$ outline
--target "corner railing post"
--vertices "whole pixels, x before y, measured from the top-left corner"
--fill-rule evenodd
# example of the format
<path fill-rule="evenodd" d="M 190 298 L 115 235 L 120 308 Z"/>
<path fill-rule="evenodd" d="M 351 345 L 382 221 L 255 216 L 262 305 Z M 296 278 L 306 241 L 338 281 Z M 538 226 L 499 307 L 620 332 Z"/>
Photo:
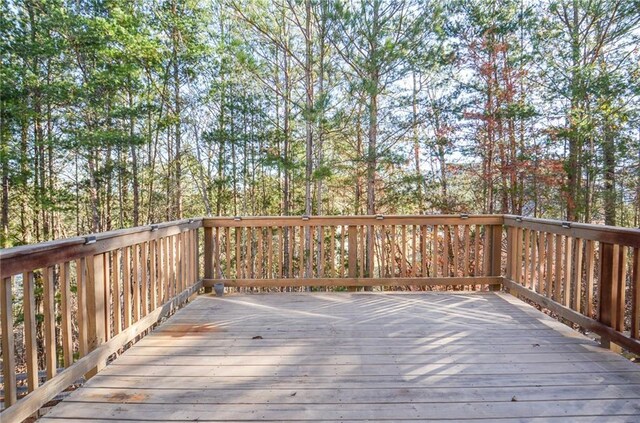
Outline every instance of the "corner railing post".
<path fill-rule="evenodd" d="M 213 239 L 213 228 L 204 226 L 204 279 L 213 279 Z M 212 293 L 212 287 L 205 287 L 204 290 L 205 293 Z"/>
<path fill-rule="evenodd" d="M 601 242 L 600 245 L 600 255 L 599 302 L 598 300 L 599 308 L 598 318 L 600 322 L 613 329 L 620 330 L 618 327 L 618 314 L 624 311 L 618 309 L 619 298 L 620 294 L 621 271 L 620 266 L 620 245 Z M 601 336 L 601 346 L 617 351 L 621 350 L 618 346 L 612 343 L 610 339 Z"/>
<path fill-rule="evenodd" d="M 489 227 L 490 232 L 489 241 L 490 242 L 489 247 L 489 276 L 501 276 L 502 258 L 502 237 L 503 225 L 493 225 Z M 489 291 L 499 291 L 502 286 L 498 284 L 489 285 Z"/>

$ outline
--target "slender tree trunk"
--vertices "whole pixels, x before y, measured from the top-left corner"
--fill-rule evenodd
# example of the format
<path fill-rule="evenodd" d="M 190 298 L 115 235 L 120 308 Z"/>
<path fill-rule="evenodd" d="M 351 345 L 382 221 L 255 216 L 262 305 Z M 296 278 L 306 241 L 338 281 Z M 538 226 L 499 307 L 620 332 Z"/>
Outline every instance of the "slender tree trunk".
<path fill-rule="evenodd" d="M 133 110 L 133 96 L 131 83 L 129 83 L 130 88 L 128 92 L 128 98 L 130 114 L 129 125 L 129 136 L 131 144 L 132 169 L 133 209 L 133 226 L 140 226 L 140 210 L 139 177 L 137 149 L 133 142 L 135 135 L 135 116 Z"/>
<path fill-rule="evenodd" d="M 604 180 L 603 205 L 606 225 L 616 225 L 616 171 L 615 148 L 615 142 L 610 123 L 605 123 L 603 138 L 603 166 Z"/>
<path fill-rule="evenodd" d="M 6 249 L 9 245 L 9 162 L 9 155 L 8 138 L 9 134 L 5 129 L 6 124 L 4 119 L 5 113 L 5 101 L 2 101 L 2 107 L 0 107 L 0 147 L 3 151 L 0 151 L 0 156 L 2 163 L 2 195 L 1 218 L 0 218 L 2 230 L 0 238 L 0 246 Z"/>
<path fill-rule="evenodd" d="M 175 145 L 175 172 L 174 176 L 175 180 L 175 204 L 175 218 L 181 219 L 183 214 L 181 181 L 182 175 L 181 159 L 182 161 L 181 116 L 181 104 L 179 58 L 178 51 L 180 34 L 177 27 L 174 23 L 173 31 L 172 52 L 173 78 L 174 90 L 174 98 L 175 120 L 176 118 L 174 139 Z M 172 10 L 174 18 L 178 19 L 177 0 L 172 1 Z"/>
<path fill-rule="evenodd" d="M 578 120 L 581 93 L 580 70 L 580 38 L 579 27 L 578 4 L 577 0 L 573 0 L 573 8 L 572 25 L 570 29 L 571 35 L 572 62 L 571 79 L 571 102 L 569 120 L 569 154 L 565 166 L 565 170 L 567 177 L 567 184 L 566 193 L 567 197 L 566 216 L 568 221 L 576 221 L 578 218 L 577 212 L 578 192 L 578 187 L 580 183 L 581 176 L 580 164 L 578 160 L 578 151 L 580 147 L 580 138 L 577 118 Z"/>
<path fill-rule="evenodd" d="M 416 192 L 417 196 L 418 213 L 424 213 L 425 209 L 423 194 L 423 182 L 420 159 L 420 144 L 418 118 L 418 86 L 415 69 L 412 73 L 413 90 L 412 91 L 412 119 L 413 141 L 415 172 L 417 188 Z"/>
<path fill-rule="evenodd" d="M 312 53 L 311 0 L 305 0 L 305 71 L 305 118 L 306 152 L 305 177 L 305 213 L 308 217 L 312 215 L 312 194 L 311 190 L 312 184 L 313 162 L 313 136 L 314 94 L 312 76 L 312 65 L 313 67 Z M 305 261 L 306 265 L 305 270 L 306 274 L 305 277 L 311 277 L 312 265 L 311 255 L 312 229 L 310 226 L 305 226 Z"/>

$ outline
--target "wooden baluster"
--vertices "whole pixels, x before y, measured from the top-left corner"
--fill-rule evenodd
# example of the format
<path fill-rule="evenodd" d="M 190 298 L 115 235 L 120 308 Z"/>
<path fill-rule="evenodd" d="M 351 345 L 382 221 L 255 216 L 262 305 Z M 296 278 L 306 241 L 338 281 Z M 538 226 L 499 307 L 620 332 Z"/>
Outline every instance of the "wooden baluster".
<path fill-rule="evenodd" d="M 143 317 L 147 315 L 148 311 L 148 296 L 149 292 L 148 273 L 148 246 L 146 242 L 141 244 L 141 283 L 141 316 Z M 184 274 L 183 274 L 181 279 L 184 279 Z"/>
<path fill-rule="evenodd" d="M 357 269 L 358 245 L 357 244 L 358 235 L 357 232 L 357 226 L 351 224 L 348 228 L 348 274 L 349 278 L 355 278 L 358 276 Z M 348 288 L 351 291 L 355 291 L 356 287 L 352 286 Z"/>
<path fill-rule="evenodd" d="M 600 242 L 600 253 L 599 302 L 599 321 L 608 326 L 614 328 L 617 326 L 617 309 L 619 293 L 618 290 L 618 280 L 620 273 L 619 267 L 620 263 L 619 257 L 620 249 L 618 245 L 602 242 Z M 602 336 L 601 341 L 602 347 L 618 350 L 618 348 L 607 339 Z"/>
<path fill-rule="evenodd" d="M 443 277 L 450 277 L 451 275 L 450 268 L 449 239 L 451 235 L 451 230 L 449 225 L 444 225 L 443 228 L 444 241 L 443 246 L 443 258 L 444 262 L 443 269 Z"/>
<path fill-rule="evenodd" d="M 192 248 L 192 234 L 190 229 L 184 233 L 184 252 L 183 256 L 184 268 L 184 275 L 183 279 L 182 290 L 184 290 L 191 285 L 192 279 L 191 280 L 192 266 L 191 264 L 193 255 Z"/>
<path fill-rule="evenodd" d="M 317 256 L 320 252 L 318 243 L 320 239 L 316 239 L 316 231 L 313 226 L 310 225 L 305 227 L 305 240 L 307 236 L 307 230 L 308 232 L 309 241 L 308 246 L 305 241 L 305 252 L 304 256 L 305 262 L 305 277 L 314 278 L 315 273 L 314 270 L 314 262 L 317 261 Z M 320 265 L 318 262 L 316 265 L 319 270 Z"/>
<path fill-rule="evenodd" d="M 326 268 L 325 263 L 325 258 L 324 231 L 325 233 L 324 227 L 321 225 L 317 227 L 318 231 L 319 249 L 319 261 L 317 264 L 317 275 L 322 278 L 326 276 L 325 269 Z"/>
<path fill-rule="evenodd" d="M 536 271 L 537 265 L 537 231 L 531 231 L 531 256 L 530 283 L 529 287 L 531 290 L 535 290 Z"/>
<path fill-rule="evenodd" d="M 428 269 L 427 248 L 427 244 L 428 240 L 427 233 L 427 225 L 421 225 L 421 256 L 420 254 L 421 262 L 421 277 L 428 277 Z"/>
<path fill-rule="evenodd" d="M 105 310 L 105 319 L 104 323 L 105 329 L 105 341 L 108 341 L 110 339 L 111 331 L 111 287 L 111 279 L 110 252 L 107 252 L 103 254 L 104 265 L 103 268 L 104 277 L 103 275 L 104 289 L 104 298 L 103 298 Z"/>
<path fill-rule="evenodd" d="M 278 265 L 278 274 L 280 278 L 284 277 L 283 271 L 284 255 L 284 249 L 283 228 L 278 226 L 278 261 L 277 259 Z"/>
<path fill-rule="evenodd" d="M 71 287 L 70 262 L 65 262 L 60 267 L 60 281 L 61 303 L 61 332 L 63 356 L 64 367 L 67 368 L 73 363 L 73 340 L 71 308 L 72 300 Z"/>
<path fill-rule="evenodd" d="M 174 296 L 179 294 L 182 290 L 183 283 L 184 279 L 184 272 L 183 274 L 184 266 L 184 234 L 185 233 L 181 232 L 175 236 L 176 246 L 176 253 L 175 257 L 176 263 L 176 270 L 175 287 Z"/>
<path fill-rule="evenodd" d="M 192 255 L 191 246 L 192 245 L 191 238 L 191 230 L 184 231 L 183 248 L 184 248 L 183 255 L 184 270 L 183 274 L 182 287 L 182 293 L 191 283 L 191 259 Z"/>
<path fill-rule="evenodd" d="M 493 227 L 487 224 L 484 236 L 483 264 L 483 269 L 486 276 L 490 275 L 491 271 L 491 266 L 492 260 L 491 262 L 492 252 L 492 241 Z"/>
<path fill-rule="evenodd" d="M 176 277 L 175 269 L 175 265 L 176 261 L 175 256 L 176 251 L 175 248 L 175 236 L 168 236 L 168 270 L 167 291 L 167 301 L 171 300 L 175 294 L 175 275 Z"/>
<path fill-rule="evenodd" d="M 224 231 L 225 235 L 224 240 L 225 238 L 225 279 L 232 279 L 231 253 L 231 227 L 225 227 Z"/>
<path fill-rule="evenodd" d="M 594 316 L 593 305 L 594 283 L 594 276 L 595 254 L 595 242 L 592 240 L 587 240 L 586 249 L 586 288 L 585 303 L 586 315 L 591 318 L 595 317 Z"/>
<path fill-rule="evenodd" d="M 538 265 L 538 279 L 537 283 L 538 287 L 536 292 L 540 293 L 544 296 L 545 267 L 546 259 L 545 234 L 542 232 L 540 232 L 538 238 L 538 248 L 539 252 Z"/>
<path fill-rule="evenodd" d="M 263 279 L 263 249 L 264 251 L 263 235 L 264 227 L 257 227 L 257 255 L 256 262 L 257 260 L 256 267 L 256 276 L 255 274 L 256 279 Z"/>
<path fill-rule="evenodd" d="M 159 272 L 158 289 L 159 305 L 163 305 L 166 301 L 167 297 L 167 290 L 168 268 L 168 253 L 167 249 L 166 238 L 158 238 L 159 259 L 158 268 Z"/>
<path fill-rule="evenodd" d="M 307 275 L 304 265 L 306 260 L 310 260 L 312 256 L 311 251 L 309 251 L 309 257 L 305 257 L 305 235 L 306 229 L 310 230 L 310 227 L 299 226 L 299 231 L 299 277 L 301 278 L 305 277 L 309 277 L 312 275 Z M 308 243 L 312 245 L 312 242 Z M 309 249 L 312 247 L 309 245 Z"/>
<path fill-rule="evenodd" d="M 360 226 L 359 229 L 359 261 L 360 277 L 365 277 L 366 267 L 365 265 L 366 261 L 366 247 L 365 226 Z"/>
<path fill-rule="evenodd" d="M 185 231 L 179 235 L 180 249 L 180 276 L 178 280 L 179 286 L 177 293 L 183 292 L 186 288 L 188 280 L 187 264 L 188 262 L 188 244 L 187 239 L 189 234 Z"/>
<path fill-rule="evenodd" d="M 330 273 L 330 277 L 334 278 L 336 277 L 335 266 L 335 237 L 336 235 L 335 226 L 332 225 L 330 228 L 330 251 L 329 255 Z"/>
<path fill-rule="evenodd" d="M 453 265 L 451 276 L 456 277 L 460 275 L 458 273 L 459 269 L 459 244 L 460 246 L 459 237 L 459 225 L 454 225 L 450 227 L 453 233 L 452 234 L 453 248 L 452 255 L 453 261 L 452 265 Z"/>
<path fill-rule="evenodd" d="M 273 277 L 273 240 L 272 227 L 270 226 L 266 228 L 267 241 L 267 269 L 265 277 L 269 279 Z"/>
<path fill-rule="evenodd" d="M 390 257 L 389 261 L 390 271 L 390 277 L 394 278 L 396 275 L 396 263 L 397 265 L 396 258 L 396 226 L 391 224 L 390 239 Z"/>
<path fill-rule="evenodd" d="M 200 256 L 199 249 L 200 251 L 199 233 L 200 233 L 198 229 L 193 229 L 193 245 L 192 249 L 193 253 L 193 267 L 192 280 L 192 284 L 201 279 L 200 274 Z"/>
<path fill-rule="evenodd" d="M 524 229 L 519 227 L 516 230 L 516 254 L 515 258 L 516 262 L 516 267 L 515 280 L 518 284 L 523 285 L 523 255 L 524 243 L 523 239 L 524 233 L 523 235 Z"/>
<path fill-rule="evenodd" d="M 152 311 L 157 308 L 157 269 L 158 271 L 157 262 L 157 243 L 155 239 L 150 241 L 149 242 L 150 271 L 150 310 Z"/>
<path fill-rule="evenodd" d="M 78 325 L 79 353 L 80 357 L 85 357 L 89 350 L 88 343 L 88 335 L 87 296 L 87 286 L 88 280 L 86 258 L 76 259 L 77 294 L 78 308 L 78 317 L 77 315 Z"/>
<path fill-rule="evenodd" d="M 581 305 L 582 293 L 582 275 L 583 253 L 583 240 L 578 238 L 576 239 L 575 254 L 575 275 L 574 295 L 573 308 L 580 313 L 582 309 Z"/>
<path fill-rule="evenodd" d="M 616 305 L 616 319 L 614 329 L 620 332 L 624 332 L 624 326 L 626 302 L 626 290 L 627 266 L 628 248 L 625 246 L 619 246 L 619 275 L 617 280 L 618 288 L 617 287 L 618 295 L 618 301 Z"/>
<path fill-rule="evenodd" d="M 489 276 L 500 276 L 502 272 L 502 267 L 501 261 L 502 255 L 502 225 L 492 225 L 490 228 L 489 256 Z M 497 284 L 489 285 L 489 291 L 500 291 L 501 286 Z"/>
<path fill-rule="evenodd" d="M 246 256 L 245 277 L 249 279 L 254 279 L 253 268 L 253 227 L 246 227 Z"/>
<path fill-rule="evenodd" d="M 632 276 L 631 281 L 631 292 L 632 296 L 631 307 L 631 325 L 630 334 L 632 338 L 640 339 L 640 248 L 635 248 L 633 254 Z"/>
<path fill-rule="evenodd" d="M 438 277 L 439 273 L 438 268 L 439 245 L 438 244 L 438 225 L 434 225 L 433 228 L 432 251 L 432 257 L 431 255 L 432 263 L 432 277 Z"/>
<path fill-rule="evenodd" d="M 114 322 L 113 326 L 114 336 L 120 333 L 122 329 L 122 314 L 120 282 L 121 264 L 122 254 L 120 249 L 113 251 L 112 278 L 111 276 L 112 286 L 112 298 L 114 318 Z"/>
<path fill-rule="evenodd" d="M 341 246 L 340 253 L 340 264 L 341 262 L 340 271 L 340 277 L 344 277 L 345 275 L 345 239 L 347 232 L 346 226 L 342 226 L 341 228 L 340 241 Z"/>
<path fill-rule="evenodd" d="M 481 261 L 480 240 L 481 236 L 481 225 L 476 225 L 475 229 L 474 240 L 474 276 L 478 276 L 482 275 L 481 269 L 480 265 Z M 472 289 L 475 290 L 475 285 L 472 285 Z"/>
<path fill-rule="evenodd" d="M 510 280 L 514 280 L 514 276 L 516 272 L 516 262 L 515 258 L 516 252 L 516 228 L 512 227 L 507 227 L 507 261 L 506 278 Z"/>
<path fill-rule="evenodd" d="M 190 229 L 184 232 L 184 241 L 183 246 L 184 250 L 183 255 L 184 269 L 182 287 L 182 292 L 186 289 L 191 285 L 192 279 L 192 264 L 191 266 L 193 254 L 192 249 L 192 234 Z"/>
<path fill-rule="evenodd" d="M 380 225 L 380 261 L 379 259 L 380 266 L 379 273 L 379 277 L 384 278 L 382 277 L 387 277 L 386 262 L 386 243 L 387 233 L 385 225 Z"/>
<path fill-rule="evenodd" d="M 25 347 L 28 393 L 33 391 L 39 386 L 38 367 L 38 350 L 36 332 L 37 334 L 35 300 L 35 282 L 33 272 L 25 272 L 23 275 L 24 296 L 23 301 L 24 327 Z M 80 303 L 78 315 L 79 332 L 82 333 L 80 322 L 85 316 L 80 310 Z M 80 296 L 80 289 L 78 289 L 78 299 Z M 7 391 L 5 386 L 5 397 Z M 3 327 L 3 333 L 6 333 Z"/>
<path fill-rule="evenodd" d="M 133 296 L 133 321 L 135 322 L 139 321 L 140 317 L 140 262 L 139 257 L 140 253 L 140 249 L 138 243 L 132 246 L 133 263 L 132 268 L 132 274 L 133 278 L 132 282 Z"/>
<path fill-rule="evenodd" d="M 216 227 L 210 227 L 209 229 L 205 226 L 203 235 L 204 249 L 204 279 L 221 279 L 221 274 L 220 274 L 222 267 L 221 259 L 220 236 L 220 228 Z M 204 292 L 211 293 L 213 288 L 209 286 Z M 210 267 L 209 271 L 206 270 Z"/>
<path fill-rule="evenodd" d="M 400 274 L 401 277 L 407 277 L 407 229 L 406 225 L 401 225 L 401 249 Z"/>
<path fill-rule="evenodd" d="M 524 258 L 524 277 L 522 281 L 522 285 L 526 287 L 529 285 L 529 268 L 531 256 L 530 245 L 530 235 L 531 231 L 528 229 L 524 229 L 524 246 L 523 250 Z"/>
<path fill-rule="evenodd" d="M 571 297 L 572 275 L 573 242 L 573 238 L 567 236 L 565 242 L 565 252 L 564 283 L 564 306 L 569 308 Z"/>
<path fill-rule="evenodd" d="M 1 345 L 2 343 L 2 356 L 4 391 L 4 399 L 5 407 L 9 407 L 17 402 L 16 367 L 14 345 L 12 298 L 12 291 L 13 277 L 7 277 L 2 280 L 2 286 L 0 290 L 0 299 L 2 330 Z M 36 368 L 36 376 L 37 374 L 37 366 Z"/>
<path fill-rule="evenodd" d="M 48 380 L 52 379 L 57 373 L 57 358 L 56 351 L 55 328 L 56 321 L 55 310 L 55 267 L 51 266 L 46 269 L 43 282 L 44 286 L 43 303 L 44 325 L 44 335 L 45 353 L 47 377 Z M 104 325 L 104 319 L 98 322 L 99 325 Z M 104 281 L 100 280 L 101 284 Z"/>
<path fill-rule="evenodd" d="M 470 258 L 470 225 L 465 225 L 463 230 L 464 244 L 463 267 L 463 276 L 468 278 L 470 269 L 469 270 Z"/>
<path fill-rule="evenodd" d="M 546 238 L 547 249 L 546 260 L 546 266 L 545 293 L 548 298 L 552 298 L 553 288 L 553 281 L 554 247 L 554 235 L 551 233 L 547 233 Z"/>
<path fill-rule="evenodd" d="M 106 317 L 104 303 L 102 300 L 104 297 L 104 259 L 101 253 L 87 259 L 88 270 L 87 291 L 88 347 L 90 352 L 94 350 L 105 342 L 104 323 Z M 100 361 L 97 366 L 88 372 L 86 376 L 88 378 L 94 375 L 104 367 L 105 363 Z"/>
<path fill-rule="evenodd" d="M 375 226 L 370 225 L 366 226 L 367 236 L 367 243 L 366 247 L 367 253 L 367 277 L 371 278 L 375 277 L 374 273 L 375 265 L 375 245 L 376 241 L 375 232 Z M 364 289 L 370 291 L 374 288 L 368 287 Z"/>
<path fill-rule="evenodd" d="M 288 263 L 288 275 L 289 279 L 294 277 L 293 270 L 294 248 L 294 242 L 295 238 L 294 234 L 295 230 L 295 226 L 291 226 L 289 229 L 289 235 L 288 254 L 289 258 Z"/>
<path fill-rule="evenodd" d="M 562 257 L 563 253 L 562 240 L 562 235 L 557 234 L 555 238 L 556 245 L 555 246 L 555 282 L 554 290 L 555 292 L 553 300 L 561 304 L 563 298 L 561 297 L 562 291 Z"/>
<path fill-rule="evenodd" d="M 411 262 L 412 267 L 411 276 L 418 276 L 417 261 L 417 253 L 418 255 L 417 246 L 417 236 L 418 230 L 416 225 L 413 225 L 412 228 L 412 264 Z"/>

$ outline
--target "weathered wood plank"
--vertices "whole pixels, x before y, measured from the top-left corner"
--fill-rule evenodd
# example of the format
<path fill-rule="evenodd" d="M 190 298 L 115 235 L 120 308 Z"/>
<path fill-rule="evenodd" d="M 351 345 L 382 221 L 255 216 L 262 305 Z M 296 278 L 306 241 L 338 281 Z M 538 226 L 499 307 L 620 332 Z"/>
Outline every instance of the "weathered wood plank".
<path fill-rule="evenodd" d="M 390 286 L 417 285 L 434 286 L 439 285 L 443 286 L 464 285 L 497 284 L 501 284 L 502 278 L 498 276 L 456 277 L 441 277 L 433 278 L 429 277 L 425 278 L 419 277 L 364 278 L 351 276 L 343 278 L 298 278 L 290 279 L 286 278 L 272 279 L 234 279 L 224 280 L 225 286 L 236 287 L 246 286 L 261 287 L 294 286 Z M 203 279 L 203 287 L 212 286 L 217 280 Z M 355 265 L 349 271 L 355 273 L 357 268 Z"/>
<path fill-rule="evenodd" d="M 45 271 L 43 282 L 44 287 L 43 302 L 44 328 L 44 337 L 45 359 L 47 375 L 47 379 L 51 379 L 56 375 L 57 369 L 57 361 L 55 331 L 56 322 L 55 311 L 55 267 L 48 267 Z M 104 325 L 103 320 L 99 324 Z"/>
<path fill-rule="evenodd" d="M 73 360 L 72 318 L 71 309 L 72 296 L 71 295 L 71 286 L 70 263 L 67 262 L 60 265 L 60 278 L 61 308 L 60 312 L 61 316 L 61 337 L 63 353 L 63 359 L 64 367 L 67 367 L 72 364 Z"/>
<path fill-rule="evenodd" d="M 28 391 L 31 392 L 39 385 L 38 370 L 38 357 L 36 333 L 37 329 L 36 324 L 35 293 L 35 282 L 33 272 L 26 272 L 23 276 L 23 282 L 24 294 L 23 302 L 25 349 L 27 372 L 27 377 Z M 79 303 L 79 318 L 82 318 L 81 308 Z M 80 348 L 82 352 L 82 340 L 80 340 Z M 81 333 L 82 326 L 79 326 L 79 332 Z M 78 290 L 79 295 L 80 297 L 80 290 Z"/>

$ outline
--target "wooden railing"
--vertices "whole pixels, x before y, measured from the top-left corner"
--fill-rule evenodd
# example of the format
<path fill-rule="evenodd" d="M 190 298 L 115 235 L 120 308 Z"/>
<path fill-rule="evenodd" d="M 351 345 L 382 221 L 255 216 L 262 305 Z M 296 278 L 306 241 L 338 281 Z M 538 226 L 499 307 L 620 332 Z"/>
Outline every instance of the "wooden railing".
<path fill-rule="evenodd" d="M 608 346 L 612 342 L 640 355 L 640 230 L 606 226 L 572 223 L 512 216 L 506 215 L 503 220 L 507 231 L 506 272 L 503 284 L 508 290 L 541 306 L 561 317 L 601 336 L 604 345 Z"/>
<path fill-rule="evenodd" d="M 239 287 L 343 286 L 347 287 L 385 285 L 393 286 L 466 285 L 496 285 L 501 283 L 502 216 L 386 216 L 209 218 L 203 218 L 204 234 L 205 273 L 204 286 L 208 287 L 221 282 L 226 286 Z"/>
<path fill-rule="evenodd" d="M 0 415 L 3 421 L 21 421 L 80 378 L 92 376 L 104 366 L 108 358 L 141 335 L 197 291 L 221 283 L 228 287 L 280 287 L 435 286 L 499 289 L 501 285 L 511 292 L 553 312 L 559 317 L 600 335 L 604 344 L 618 345 L 640 355 L 640 230 L 495 215 L 446 215 L 434 216 L 262 217 L 192 219 L 8 249 L 0 250 L 0 311 L 2 334 L 3 387 L 5 408 Z M 27 395 L 20 399 L 18 381 L 25 379 Z M 16 359 L 16 342 L 24 348 L 24 358 Z M 14 322 L 13 316 L 20 308 L 24 321 Z M 41 371 L 45 372 L 47 381 L 39 385 Z M 36 322 L 38 314 L 45 316 L 42 323 Z M 41 328 L 42 338 L 35 336 Z"/>
<path fill-rule="evenodd" d="M 5 409 L 1 415 L 2 421 L 19 422 L 27 418 L 60 392 L 84 376 L 89 377 L 104 367 L 108 358 L 153 326 L 159 319 L 184 302 L 200 288 L 198 242 L 198 231 L 202 219 L 192 219 L 8 249 L 0 251 L 1 269 L 0 310 L 2 329 L 3 388 Z M 24 338 L 24 368 L 16 369 L 14 329 Z M 39 346 L 36 338 L 37 314 L 41 310 L 44 317 L 44 344 Z M 18 401 L 17 371 L 26 373 L 27 395 Z M 14 307 L 22 309 L 24 319 L 22 325 L 13 325 Z M 46 370 L 46 382 L 40 386 L 39 370 Z M 36 304 L 36 290 L 42 290 L 42 304 Z M 58 375 L 59 366 L 65 367 Z"/>

